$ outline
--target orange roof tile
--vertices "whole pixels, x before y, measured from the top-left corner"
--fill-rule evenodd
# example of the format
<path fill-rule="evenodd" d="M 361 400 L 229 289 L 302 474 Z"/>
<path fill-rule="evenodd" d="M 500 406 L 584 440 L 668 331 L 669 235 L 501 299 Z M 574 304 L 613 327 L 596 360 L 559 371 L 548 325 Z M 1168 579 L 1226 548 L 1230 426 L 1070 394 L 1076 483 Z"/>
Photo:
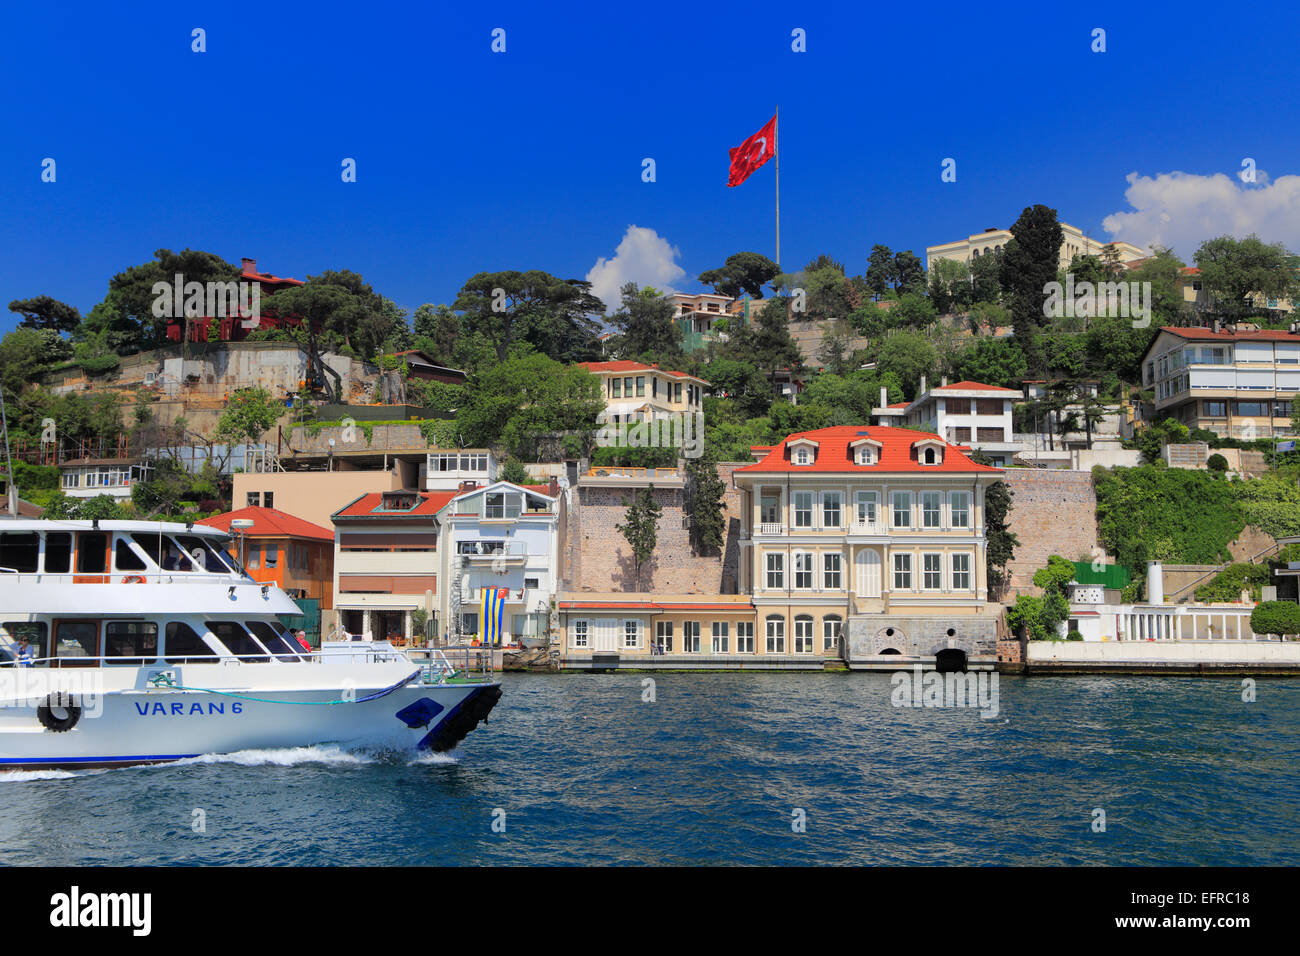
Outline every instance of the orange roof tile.
<path fill-rule="evenodd" d="M 378 492 L 365 494 L 334 514 L 333 518 L 397 518 L 435 516 L 459 493 L 454 491 L 442 491 L 440 492 L 414 492 L 422 499 L 416 507 L 408 511 L 379 510 L 383 494 Z"/>
<path fill-rule="evenodd" d="M 926 472 L 945 473 L 1000 473 L 1002 469 L 975 463 L 958 447 L 947 443 L 942 463 L 937 465 L 923 465 L 917 461 L 913 448 L 917 443 L 943 441 L 938 436 L 930 433 L 888 426 L 838 426 L 790 435 L 757 463 L 735 469 L 735 475 L 758 473 Z M 849 446 L 852 441 L 867 437 L 880 441 L 882 448 L 878 463 L 873 465 L 855 465 Z M 787 449 L 791 442 L 801 438 L 811 438 L 820 444 L 812 465 L 796 466 L 791 463 Z"/>
<path fill-rule="evenodd" d="M 333 541 L 334 533 L 328 529 L 274 508 L 251 506 L 207 518 L 195 523 L 231 532 L 231 522 L 238 519 L 251 519 L 254 523 L 252 527 L 243 531 L 244 535 L 252 537 L 281 536 L 327 541 Z"/>

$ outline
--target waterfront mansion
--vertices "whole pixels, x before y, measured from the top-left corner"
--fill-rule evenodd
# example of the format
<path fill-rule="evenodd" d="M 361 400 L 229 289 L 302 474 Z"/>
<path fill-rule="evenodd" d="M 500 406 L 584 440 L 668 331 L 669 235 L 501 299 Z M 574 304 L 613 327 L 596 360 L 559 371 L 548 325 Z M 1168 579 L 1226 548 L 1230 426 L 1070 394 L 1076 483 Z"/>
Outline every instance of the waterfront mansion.
<path fill-rule="evenodd" d="M 719 667 L 797 666 L 800 658 L 819 670 L 828 658 L 861 668 L 898 667 L 901 658 L 929 660 L 945 650 L 976 662 L 995 660 L 998 605 L 988 603 L 984 497 L 988 488 L 1002 477 L 1001 469 L 973 462 L 964 448 L 926 432 L 889 426 L 844 426 L 792 434 L 777 445 L 753 448 L 754 462 L 734 469 L 731 477 L 740 502 L 738 594 L 712 597 L 661 594 L 571 595 L 559 605 L 566 630 L 566 664 L 579 667 L 593 653 L 611 653 L 666 667 L 703 656 Z"/>

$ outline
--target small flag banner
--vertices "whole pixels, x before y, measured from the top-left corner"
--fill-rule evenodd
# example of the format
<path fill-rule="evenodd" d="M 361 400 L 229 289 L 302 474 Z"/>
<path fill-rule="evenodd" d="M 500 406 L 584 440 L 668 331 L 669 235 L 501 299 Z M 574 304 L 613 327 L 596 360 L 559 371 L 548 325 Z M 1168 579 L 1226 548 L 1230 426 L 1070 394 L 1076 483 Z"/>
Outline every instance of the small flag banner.
<path fill-rule="evenodd" d="M 502 640 L 505 602 L 509 592 L 508 588 L 482 588 L 481 641 L 486 646 L 500 646 Z"/>

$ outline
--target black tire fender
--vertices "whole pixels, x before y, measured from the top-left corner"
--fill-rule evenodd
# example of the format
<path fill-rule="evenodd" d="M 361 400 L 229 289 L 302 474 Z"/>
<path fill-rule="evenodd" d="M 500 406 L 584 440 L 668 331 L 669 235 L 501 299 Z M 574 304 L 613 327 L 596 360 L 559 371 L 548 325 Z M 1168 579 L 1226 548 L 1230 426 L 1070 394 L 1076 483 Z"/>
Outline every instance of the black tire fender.
<path fill-rule="evenodd" d="M 37 709 L 37 717 L 41 724 L 49 731 L 59 733 L 69 731 L 78 723 L 81 716 L 81 709 L 74 701 L 70 694 L 63 692 L 56 692 L 48 695 Z M 57 717 L 53 712 L 54 707 L 65 711 L 65 716 Z"/>

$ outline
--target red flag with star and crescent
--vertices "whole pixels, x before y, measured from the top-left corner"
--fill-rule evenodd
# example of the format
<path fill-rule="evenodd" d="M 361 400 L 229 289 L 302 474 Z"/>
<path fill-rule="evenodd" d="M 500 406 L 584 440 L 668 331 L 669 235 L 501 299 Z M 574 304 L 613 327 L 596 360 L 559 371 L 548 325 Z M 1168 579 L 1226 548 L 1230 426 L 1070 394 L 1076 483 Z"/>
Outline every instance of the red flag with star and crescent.
<path fill-rule="evenodd" d="M 739 146 L 730 150 L 729 187 L 733 187 L 742 183 L 756 170 L 775 156 L 776 146 L 776 116 Z"/>

